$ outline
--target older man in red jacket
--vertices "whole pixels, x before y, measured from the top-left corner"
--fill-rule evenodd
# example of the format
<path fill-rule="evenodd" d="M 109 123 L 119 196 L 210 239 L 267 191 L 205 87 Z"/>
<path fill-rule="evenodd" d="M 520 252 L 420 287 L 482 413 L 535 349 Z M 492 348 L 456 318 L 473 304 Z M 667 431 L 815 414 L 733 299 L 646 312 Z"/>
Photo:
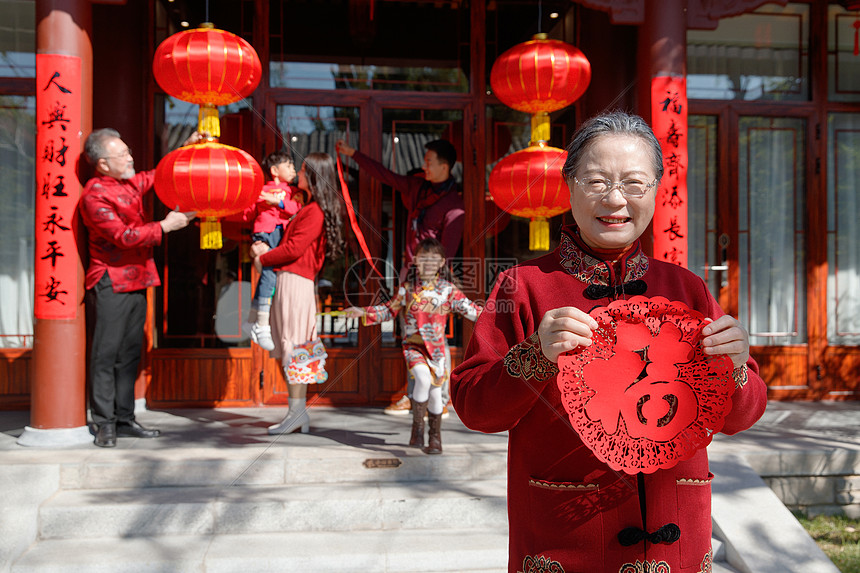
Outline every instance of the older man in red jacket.
<path fill-rule="evenodd" d="M 94 130 L 86 140 L 84 150 L 86 158 L 98 174 L 85 184 L 80 201 L 80 212 L 88 233 L 89 264 L 85 280 L 88 303 L 95 318 L 89 372 L 91 418 L 96 427 L 95 446 L 115 447 L 117 435 L 150 438 L 160 435 L 159 430 L 145 428 L 134 419 L 134 388 L 141 352 L 146 312 L 146 287 L 161 285 L 153 258 L 152 247 L 161 243 L 164 234 L 186 227 L 195 214 L 172 211 L 160 222 L 145 222 L 143 196 L 153 188 L 155 170 L 135 173 L 132 152 L 114 129 Z M 195 133 L 184 144 L 196 142 L 202 137 Z"/>

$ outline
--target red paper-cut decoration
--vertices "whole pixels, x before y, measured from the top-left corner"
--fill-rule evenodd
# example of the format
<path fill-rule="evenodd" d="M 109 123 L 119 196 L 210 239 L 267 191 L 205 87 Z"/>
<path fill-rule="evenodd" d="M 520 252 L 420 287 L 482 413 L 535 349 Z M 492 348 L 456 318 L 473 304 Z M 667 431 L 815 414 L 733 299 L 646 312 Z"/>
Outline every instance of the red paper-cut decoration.
<path fill-rule="evenodd" d="M 692 456 L 710 443 L 713 434 L 722 429 L 725 417 L 731 409 L 731 395 L 735 389 L 731 361 L 727 356 L 713 357 L 705 355 L 701 343 L 701 330 L 707 323 L 703 315 L 681 303 L 660 297 L 649 298 L 638 296 L 625 301 L 615 301 L 590 313 L 600 323 L 590 346 L 560 357 L 558 383 L 563 404 L 574 429 L 594 455 L 615 470 L 630 474 L 651 473 L 659 469 L 668 469 Z"/>

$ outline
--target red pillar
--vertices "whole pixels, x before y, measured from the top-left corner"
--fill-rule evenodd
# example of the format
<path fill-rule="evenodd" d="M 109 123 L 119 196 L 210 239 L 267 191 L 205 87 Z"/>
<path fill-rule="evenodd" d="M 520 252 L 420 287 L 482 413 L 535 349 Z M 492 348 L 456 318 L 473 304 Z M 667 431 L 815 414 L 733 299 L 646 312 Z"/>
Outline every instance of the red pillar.
<path fill-rule="evenodd" d="M 84 276 L 84 270 L 74 237 L 78 230 L 78 220 L 70 210 L 76 207 L 82 188 L 75 174 L 86 135 L 90 132 L 92 120 L 92 83 L 91 6 L 89 0 L 36 0 L 37 41 L 37 85 L 36 107 L 37 147 L 35 290 L 36 308 L 34 325 L 33 366 L 30 425 L 18 441 L 23 445 L 51 445 L 77 443 L 91 439 L 86 427 Z M 54 229 L 57 234 L 47 237 L 44 224 L 45 218 L 57 213 L 63 214 L 62 224 L 72 230 Z M 46 160 L 48 145 L 52 151 L 59 149 L 60 141 L 69 149 L 63 161 Z M 53 267 L 43 259 L 46 246 L 51 249 L 63 248 L 63 258 L 54 258 Z M 54 296 L 61 294 L 64 299 L 52 298 L 46 289 L 47 284 L 63 284 L 53 290 Z M 54 119 L 66 116 L 68 123 L 44 123 L 45 115 Z M 58 174 L 63 174 L 62 186 L 58 191 L 56 184 Z M 57 109 L 57 114 L 47 113 L 48 109 Z"/>
<path fill-rule="evenodd" d="M 687 0 L 645 0 L 644 20 L 639 31 L 639 60 L 638 105 L 639 113 L 652 125 L 663 149 L 665 173 L 658 192 L 656 209 L 652 225 L 653 233 L 643 236 L 644 247 L 657 258 L 686 267 L 688 250 L 687 239 L 687 197 L 686 193 L 687 151 L 686 41 Z M 650 246 L 647 239 L 654 239 Z"/>

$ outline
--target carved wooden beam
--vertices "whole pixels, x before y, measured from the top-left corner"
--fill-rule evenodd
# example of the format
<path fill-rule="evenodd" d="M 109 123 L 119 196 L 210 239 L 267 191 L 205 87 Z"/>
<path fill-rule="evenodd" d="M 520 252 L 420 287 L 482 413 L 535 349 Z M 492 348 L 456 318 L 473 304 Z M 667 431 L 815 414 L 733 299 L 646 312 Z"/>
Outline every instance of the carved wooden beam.
<path fill-rule="evenodd" d="M 610 19 L 613 24 L 617 24 L 638 25 L 642 23 L 644 16 L 644 0 L 573 0 L 576 2 L 588 8 L 610 13 Z"/>
<path fill-rule="evenodd" d="M 776 3 L 784 6 L 788 2 L 785 0 L 688 0 L 687 29 L 716 29 L 720 19 L 750 12 L 767 3 Z"/>
<path fill-rule="evenodd" d="M 715 29 L 722 18 L 738 15 L 752 11 L 764 4 L 770 2 L 785 5 L 788 0 L 688 0 L 687 9 L 687 29 Z M 645 0 L 572 0 L 588 8 L 608 12 L 612 23 L 620 25 L 639 25 L 643 23 L 644 15 Z"/>

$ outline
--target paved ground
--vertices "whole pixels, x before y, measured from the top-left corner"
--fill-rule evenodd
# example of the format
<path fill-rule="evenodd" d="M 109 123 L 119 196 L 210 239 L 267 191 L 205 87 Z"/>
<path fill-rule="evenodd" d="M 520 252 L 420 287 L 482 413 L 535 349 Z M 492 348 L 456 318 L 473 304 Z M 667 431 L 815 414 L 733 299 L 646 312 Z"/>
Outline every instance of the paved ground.
<path fill-rule="evenodd" d="M 410 416 L 385 416 L 380 408 L 312 408 L 311 413 L 311 434 L 268 437 L 266 427 L 278 421 L 286 411 L 281 408 L 232 408 L 227 409 L 175 409 L 141 412 L 137 418 L 145 424 L 160 428 L 164 434 L 159 439 L 147 440 L 120 438 L 117 449 L 166 449 L 192 447 L 218 447 L 235 448 L 251 445 L 257 446 L 274 443 L 286 443 L 308 447 L 338 444 L 366 450 L 395 451 L 406 446 L 410 425 Z M 751 451 L 842 449 L 860 451 L 860 401 L 847 402 L 771 402 L 761 420 L 751 429 L 735 436 L 717 435 L 710 451 L 735 453 Z M 506 434 L 487 435 L 473 432 L 464 427 L 452 409 L 451 416 L 443 422 L 443 442 L 447 444 L 505 444 Z M 28 450 L 36 456 L 39 450 L 18 446 L 15 441 L 29 422 L 29 411 L 0 411 L 0 450 Z M 91 444 L 84 444 L 70 449 L 96 448 Z M 46 460 L 52 455 L 46 451 Z"/>
<path fill-rule="evenodd" d="M 775 451 L 837 449 L 860 451 L 860 401 L 842 402 L 824 401 L 820 402 L 770 402 L 764 415 L 754 427 L 747 431 L 734 436 L 717 435 L 709 451 L 730 452 L 748 451 L 752 452 Z"/>
<path fill-rule="evenodd" d="M 378 408 L 313 408 L 310 435 L 268 436 L 266 426 L 279 421 L 285 410 L 280 408 L 253 408 L 245 409 L 178 409 L 140 412 L 139 421 L 162 430 L 162 438 L 151 440 L 121 438 L 115 450 L 96 448 L 91 442 L 61 449 L 25 448 L 15 442 L 29 421 L 29 412 L 0 412 L 0 464 L 64 464 L 65 468 L 91 463 L 105 470 L 111 464 L 120 464 L 124 458 L 163 460 L 165 467 L 174 462 L 202 456 L 230 460 L 241 477 L 270 457 L 287 456 L 298 459 L 321 455 L 356 458 L 368 461 L 411 457 L 413 462 L 456 462 L 459 456 L 490 453 L 501 461 L 494 466 L 497 474 L 502 474 L 507 435 L 483 435 L 466 429 L 453 411 L 443 424 L 443 439 L 449 455 L 430 458 L 406 446 L 411 422 L 409 416 L 387 416 Z M 744 571 L 748 573 L 833 572 L 833 565 L 822 555 L 810 561 L 809 556 L 818 551 L 795 522 L 794 538 L 787 536 L 784 524 L 795 521 L 750 467 L 731 462 L 737 453 L 759 464 L 775 463 L 781 468 L 798 460 L 804 461 L 837 458 L 860 459 L 860 402 L 771 403 L 756 427 L 736 436 L 717 435 L 710 447 L 715 473 L 724 466 L 719 483 L 726 483 L 725 503 L 715 503 L 715 518 L 741 556 L 734 560 L 745 565 L 735 570 L 722 563 L 714 571 Z M 754 536 L 749 533 L 747 520 L 759 528 L 766 513 L 770 522 Z M 60 471 L 60 481 L 83 478 Z M 311 465 L 319 472 L 327 467 L 314 461 Z M 762 506 L 762 499 L 771 497 L 768 507 Z M 790 553 L 801 546 L 803 556 Z M 765 563 L 754 561 L 764 553 Z M 324 483 L 324 474 L 313 479 Z M 733 498 L 745 493 L 749 499 Z M 744 510 L 753 516 L 744 519 Z"/>
<path fill-rule="evenodd" d="M 267 427 L 279 421 L 286 412 L 285 408 L 236 408 L 232 409 L 177 409 L 141 412 L 136 417 L 145 425 L 161 429 L 162 437 L 150 440 L 119 438 L 117 449 L 150 449 L 154 450 L 209 447 L 236 448 L 280 443 L 306 447 L 341 445 L 364 450 L 396 451 L 406 448 L 411 426 L 411 416 L 386 416 L 380 408 L 311 408 L 311 433 L 274 436 L 267 435 Z M 451 444 L 506 443 L 506 434 L 486 435 L 467 430 L 453 412 L 443 423 L 443 443 Z M 29 412 L 0 412 L 0 450 L 23 450 L 15 442 L 29 420 Z M 97 449 L 93 444 L 83 444 L 69 449 Z"/>

